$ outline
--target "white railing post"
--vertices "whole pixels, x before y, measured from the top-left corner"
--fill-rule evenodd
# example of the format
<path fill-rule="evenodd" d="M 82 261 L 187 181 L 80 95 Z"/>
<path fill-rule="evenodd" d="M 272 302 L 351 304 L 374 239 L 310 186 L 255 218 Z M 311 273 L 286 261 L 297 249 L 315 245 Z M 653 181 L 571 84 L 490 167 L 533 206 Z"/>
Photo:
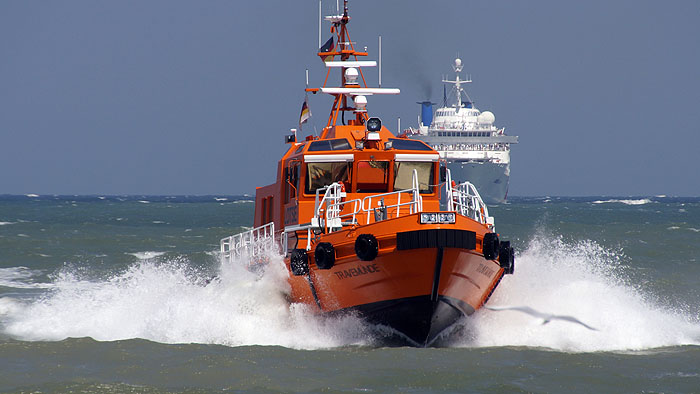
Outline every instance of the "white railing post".
<path fill-rule="evenodd" d="M 232 236 L 225 238 L 220 241 L 223 262 L 230 263 L 234 261 L 238 261 L 242 262 L 245 258 L 248 265 L 266 261 L 266 252 L 273 251 L 279 252 L 275 240 L 274 221 L 264 225 Z"/>

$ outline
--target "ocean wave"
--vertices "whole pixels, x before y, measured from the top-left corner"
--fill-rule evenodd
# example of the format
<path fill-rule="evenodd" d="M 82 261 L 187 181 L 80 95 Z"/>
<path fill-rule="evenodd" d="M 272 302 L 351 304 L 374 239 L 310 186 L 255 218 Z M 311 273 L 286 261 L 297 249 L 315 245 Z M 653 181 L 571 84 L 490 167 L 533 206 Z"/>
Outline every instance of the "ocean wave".
<path fill-rule="evenodd" d="M 186 259 L 149 259 L 147 254 L 160 252 L 129 253 L 144 258 L 103 280 L 84 280 L 85 274 L 76 268 L 67 267 L 57 274 L 51 284 L 52 291 L 30 302 L 6 306 L 0 318 L 5 335 L 22 340 L 60 340 L 70 337 L 87 337 L 107 341 L 138 338 L 164 343 L 201 343 L 233 346 L 274 345 L 300 349 L 319 349 L 354 345 L 371 346 L 377 329 L 353 315 L 325 318 L 317 316 L 305 305 L 288 303 L 288 273 L 279 254 L 269 253 L 270 263 L 262 274 L 245 270 L 244 264 L 222 264 L 215 273 L 194 268 Z M 700 325 L 695 315 L 677 307 L 662 304 L 643 290 L 631 284 L 625 274 L 625 258 L 621 251 L 605 248 L 592 241 L 564 241 L 559 237 L 536 235 L 517 256 L 515 274 L 505 277 L 490 299 L 488 306 L 524 305 L 546 313 L 573 316 L 600 331 L 593 331 L 569 322 L 554 320 L 546 324 L 540 319 L 515 311 L 480 310 L 464 320 L 467 333 L 454 346 L 479 348 L 484 347 L 517 346 L 545 348 L 568 352 L 629 351 L 684 345 L 700 345 Z M 211 251 L 212 260 L 218 261 L 218 252 Z"/>
<path fill-rule="evenodd" d="M 145 252 L 141 252 L 127 253 L 125 254 L 131 255 L 141 260 L 151 259 L 159 257 L 165 254 L 167 252 L 151 251 L 143 251 Z"/>
<path fill-rule="evenodd" d="M 321 318 L 316 316 L 304 305 L 289 305 L 286 299 L 288 290 L 287 273 L 280 256 L 271 253 L 271 262 L 262 274 L 253 273 L 244 268 L 244 264 L 228 264 L 222 266 L 214 280 L 209 274 L 193 269 L 187 261 L 174 260 L 159 264 L 151 261 L 144 261 L 134 264 L 124 271 L 102 281 L 83 281 L 79 272 L 64 270 L 57 275 L 54 290 L 46 296 L 24 305 L 14 305 L 8 309 L 3 317 L 4 334 L 23 340 L 60 340 L 70 337 L 91 337 L 97 340 L 109 341 L 138 338 L 164 343 L 202 343 L 234 346 L 255 345 L 275 345 L 303 349 L 316 349 L 366 343 L 366 326 L 359 318 L 352 316 Z"/>
<path fill-rule="evenodd" d="M 15 224 L 17 222 L 6 222 L 0 221 L 0 226 Z"/>
<path fill-rule="evenodd" d="M 700 323 L 694 313 L 656 301 L 654 297 L 631 283 L 625 275 L 622 252 L 604 248 L 593 241 L 565 242 L 559 238 L 540 235 L 535 237 L 524 251 L 517 256 L 515 274 L 504 278 L 489 301 L 488 306 L 526 306 L 547 314 L 571 316 L 599 330 L 595 331 L 567 321 L 553 320 L 547 324 L 543 320 L 518 311 L 502 311 L 480 310 L 466 323 L 472 333 L 461 345 L 474 347 L 511 346 L 541 347 L 570 352 L 629 351 L 684 345 L 700 345 Z"/>
<path fill-rule="evenodd" d="M 0 268 L 0 286 L 4 287 L 20 289 L 45 288 L 50 288 L 53 284 L 45 283 L 38 283 L 33 280 L 38 276 L 43 275 L 43 272 L 38 270 L 33 270 L 23 266 L 16 267 Z"/>
<path fill-rule="evenodd" d="M 601 200 L 593 201 L 592 204 L 617 203 L 621 203 L 627 205 L 642 205 L 650 203 L 654 202 L 653 201 L 645 198 L 646 199 L 619 199 Z"/>

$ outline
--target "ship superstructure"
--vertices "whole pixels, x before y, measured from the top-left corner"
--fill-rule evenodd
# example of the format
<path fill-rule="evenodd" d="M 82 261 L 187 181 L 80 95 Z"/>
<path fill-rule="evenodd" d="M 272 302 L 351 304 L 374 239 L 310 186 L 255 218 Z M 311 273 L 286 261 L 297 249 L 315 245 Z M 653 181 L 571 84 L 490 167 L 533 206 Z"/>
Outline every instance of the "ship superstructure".
<path fill-rule="evenodd" d="M 518 136 L 505 135 L 505 128 L 495 127 L 495 115 L 489 111 L 480 112 L 461 85 L 472 82 L 470 78 L 462 79 L 460 75 L 463 68 L 462 59 L 456 58 L 453 68 L 456 75 L 454 80 L 443 79 L 442 83 L 453 84 L 450 95 L 446 95 L 442 106 L 433 112 L 433 103 L 428 101 L 420 102 L 422 109 L 418 128 L 412 128 L 404 132 L 409 138 L 421 140 L 437 150 L 451 172 L 454 179 L 460 181 L 468 181 L 475 185 L 486 203 L 503 203 L 507 196 L 510 173 L 510 145 L 518 143 Z M 453 98 L 452 104 L 448 104 L 448 98 Z"/>

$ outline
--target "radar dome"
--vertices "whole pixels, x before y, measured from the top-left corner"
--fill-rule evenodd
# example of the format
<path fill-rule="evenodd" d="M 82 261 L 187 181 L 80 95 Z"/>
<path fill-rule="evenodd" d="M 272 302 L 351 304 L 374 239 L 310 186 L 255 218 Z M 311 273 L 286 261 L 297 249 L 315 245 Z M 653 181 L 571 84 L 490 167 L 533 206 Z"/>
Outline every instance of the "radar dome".
<path fill-rule="evenodd" d="M 488 111 L 483 111 L 478 117 L 478 122 L 480 123 L 493 124 L 495 121 L 495 116 L 492 112 Z"/>
<path fill-rule="evenodd" d="M 367 104 L 367 100 L 366 96 L 362 95 L 356 95 L 353 100 L 355 104 L 357 110 L 365 110 Z"/>
<path fill-rule="evenodd" d="M 357 69 L 353 67 L 345 69 L 345 74 L 346 84 L 356 84 L 359 73 Z"/>
<path fill-rule="evenodd" d="M 460 58 L 456 58 L 454 63 L 456 64 L 454 65 L 458 67 L 462 65 L 462 62 Z"/>

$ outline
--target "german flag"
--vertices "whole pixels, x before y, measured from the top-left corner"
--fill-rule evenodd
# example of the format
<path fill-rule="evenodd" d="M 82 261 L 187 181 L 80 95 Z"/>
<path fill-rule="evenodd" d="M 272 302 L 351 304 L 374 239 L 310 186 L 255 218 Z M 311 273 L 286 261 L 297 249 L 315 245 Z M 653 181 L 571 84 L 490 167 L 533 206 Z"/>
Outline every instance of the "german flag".
<path fill-rule="evenodd" d="M 331 52 L 334 50 L 334 40 L 333 35 L 318 51 L 322 53 Z M 323 57 L 322 56 L 323 61 L 329 61 L 333 60 L 334 56 L 335 55 L 328 55 Z"/>
<path fill-rule="evenodd" d="M 307 122 L 311 115 L 311 113 L 308 107 L 307 101 L 306 97 L 302 105 L 299 123 L 300 125 L 306 122 Z"/>

